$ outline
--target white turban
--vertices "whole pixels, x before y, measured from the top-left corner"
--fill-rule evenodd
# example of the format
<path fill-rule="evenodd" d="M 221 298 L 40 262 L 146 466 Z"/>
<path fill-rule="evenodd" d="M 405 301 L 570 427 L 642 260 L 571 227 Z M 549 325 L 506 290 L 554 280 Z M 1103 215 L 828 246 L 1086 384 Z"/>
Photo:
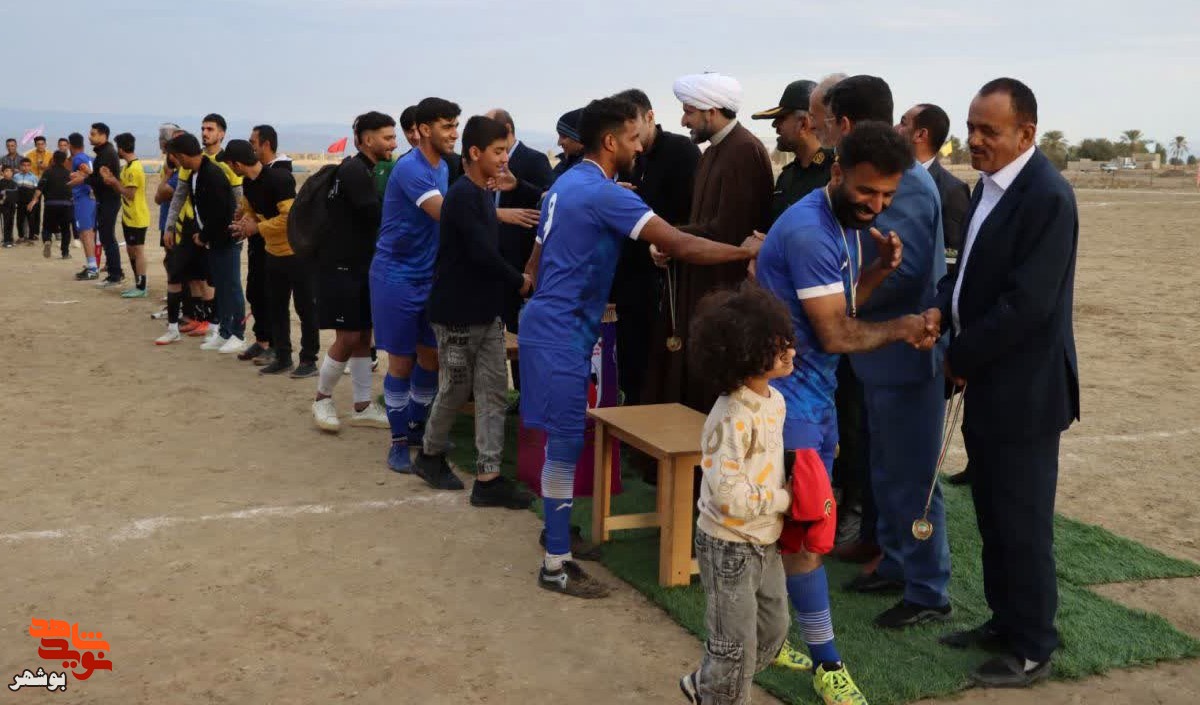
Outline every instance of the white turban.
<path fill-rule="evenodd" d="M 742 103 L 742 87 L 735 78 L 718 73 L 688 74 L 677 79 L 673 86 L 674 95 L 683 103 L 702 110 L 717 109 L 727 109 L 737 113 Z"/>

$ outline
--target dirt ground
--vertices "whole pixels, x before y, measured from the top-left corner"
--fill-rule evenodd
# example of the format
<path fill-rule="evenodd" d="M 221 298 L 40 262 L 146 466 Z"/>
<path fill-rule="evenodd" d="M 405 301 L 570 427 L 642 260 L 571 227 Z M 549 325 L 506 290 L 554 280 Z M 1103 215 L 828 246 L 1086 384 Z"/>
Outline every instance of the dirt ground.
<path fill-rule="evenodd" d="M 537 522 L 532 513 L 472 509 L 463 495 L 435 495 L 416 480 L 385 469 L 386 431 L 348 428 L 335 438 L 314 430 L 308 408 L 315 381 L 258 377 L 247 363 L 200 349 L 195 339 L 162 349 L 150 344 L 163 325 L 149 318 L 163 292 L 159 250 L 151 246 L 151 299 L 131 302 L 70 279 L 81 261 L 44 260 L 38 247 L 0 250 L 0 419 L 5 488 L 0 523 L 1 588 L 8 606 L 0 623 L 0 682 L 45 665 L 28 630 L 31 617 L 66 620 L 109 641 L 113 671 L 69 683 L 71 703 L 522 703 L 536 699 L 567 703 L 680 703 L 676 680 L 700 656 L 700 644 L 629 587 L 600 571 L 616 589 L 611 600 L 588 604 L 561 598 L 535 588 Z M 1064 439 L 1059 510 L 1185 558 L 1200 561 L 1200 497 L 1195 490 L 1200 448 L 1200 361 L 1184 347 L 1198 340 L 1192 223 L 1200 217 L 1200 195 L 1156 191 L 1080 191 L 1083 228 L 1076 292 L 1076 329 L 1082 367 L 1084 419 Z M 1013 693 L 968 692 L 952 702 L 1018 705 L 1092 703 L 1200 703 L 1200 663 L 1193 660 Z M 1200 579 L 1103 587 L 1107 596 L 1162 614 L 1180 628 L 1200 637 Z M 351 386 L 346 379 L 334 397 L 345 410 Z M 4 696 L 16 703 L 44 696 L 24 692 Z"/>

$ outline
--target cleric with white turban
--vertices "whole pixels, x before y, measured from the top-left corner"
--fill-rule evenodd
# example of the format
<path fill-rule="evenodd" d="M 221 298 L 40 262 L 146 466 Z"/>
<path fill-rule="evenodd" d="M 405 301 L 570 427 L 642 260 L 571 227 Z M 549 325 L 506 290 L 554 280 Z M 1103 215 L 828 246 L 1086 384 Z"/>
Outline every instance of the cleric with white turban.
<path fill-rule="evenodd" d="M 673 87 L 674 94 L 679 101 L 700 110 L 723 109 L 737 113 L 741 107 L 743 90 L 740 83 L 735 78 L 718 73 L 702 73 L 682 76 L 675 81 Z"/>

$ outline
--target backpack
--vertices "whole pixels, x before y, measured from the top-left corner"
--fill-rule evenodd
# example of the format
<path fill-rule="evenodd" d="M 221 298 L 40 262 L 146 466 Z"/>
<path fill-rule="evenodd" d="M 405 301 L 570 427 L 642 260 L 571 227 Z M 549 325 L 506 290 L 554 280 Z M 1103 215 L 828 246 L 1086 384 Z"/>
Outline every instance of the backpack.
<path fill-rule="evenodd" d="M 338 172 L 344 160 L 337 164 L 329 164 L 322 167 L 304 182 L 294 200 L 288 217 L 287 234 L 289 245 L 296 255 L 307 258 L 315 256 L 322 240 L 333 227 L 332 201 L 339 196 L 338 183 Z"/>

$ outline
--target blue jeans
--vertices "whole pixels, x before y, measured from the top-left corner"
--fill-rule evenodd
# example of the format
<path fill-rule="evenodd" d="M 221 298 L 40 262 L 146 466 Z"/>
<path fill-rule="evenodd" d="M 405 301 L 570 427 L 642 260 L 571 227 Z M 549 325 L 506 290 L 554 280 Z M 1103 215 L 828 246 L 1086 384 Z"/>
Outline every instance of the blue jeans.
<path fill-rule="evenodd" d="M 208 251 L 210 271 L 215 293 L 220 335 L 224 338 L 235 336 L 241 339 L 244 335 L 245 301 L 240 272 L 242 243 L 237 242 L 215 247 Z"/>
<path fill-rule="evenodd" d="M 940 448 L 942 425 L 945 409 L 943 382 L 940 376 L 927 381 L 903 386 L 863 386 L 869 432 L 869 457 L 872 490 L 877 507 L 877 538 L 884 555 L 877 571 L 880 576 L 905 582 L 904 599 L 921 606 L 940 607 L 949 604 L 950 559 L 943 501 L 940 486 L 935 490 L 928 518 L 934 528 L 934 535 L 926 541 L 915 540 L 911 532 L 912 521 L 921 517 Z"/>

